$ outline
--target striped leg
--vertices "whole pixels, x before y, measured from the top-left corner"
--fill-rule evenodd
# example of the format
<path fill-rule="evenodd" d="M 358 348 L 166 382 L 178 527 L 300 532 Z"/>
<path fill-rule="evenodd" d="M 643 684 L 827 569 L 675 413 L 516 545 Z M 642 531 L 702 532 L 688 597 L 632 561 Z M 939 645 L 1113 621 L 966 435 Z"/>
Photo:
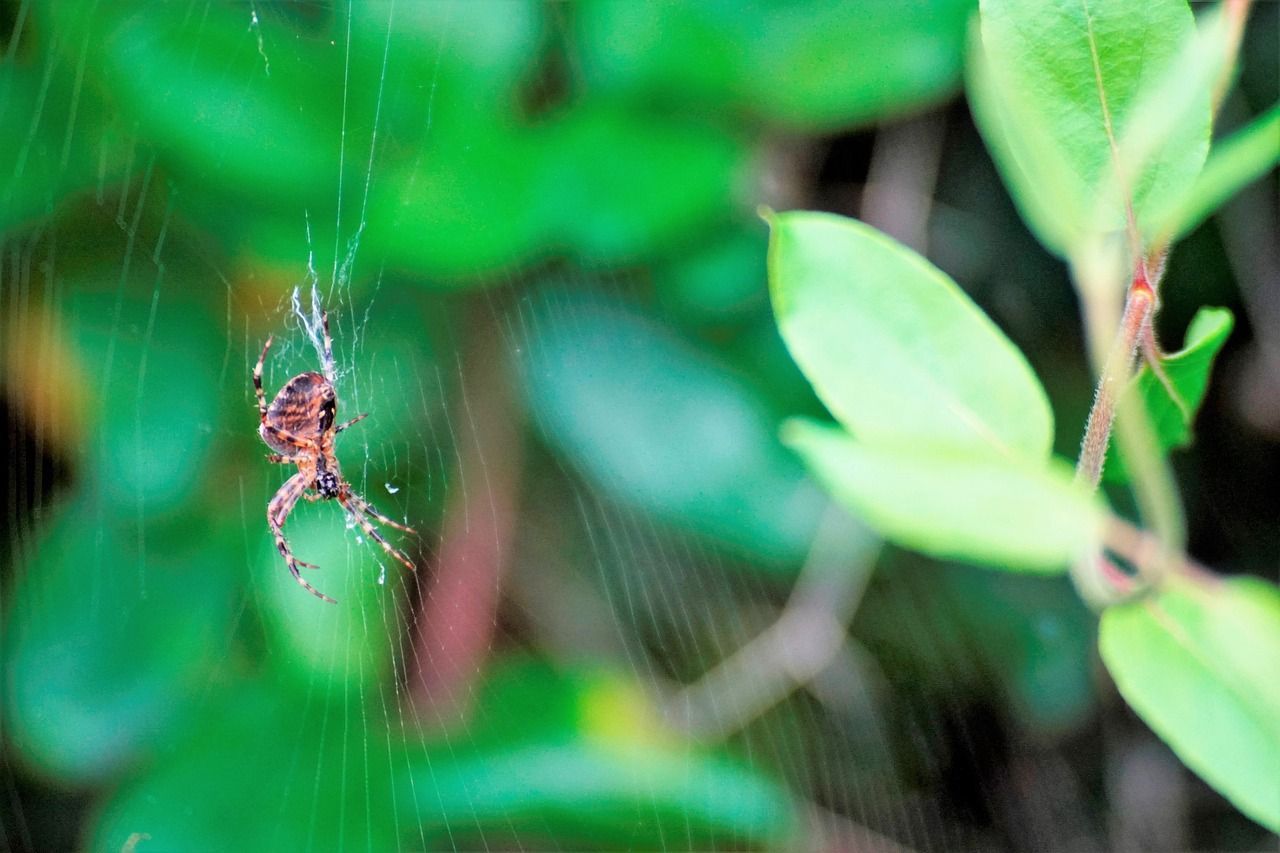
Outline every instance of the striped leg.
<path fill-rule="evenodd" d="M 369 537 L 379 544 L 387 555 L 393 558 L 410 570 L 414 570 L 415 566 L 406 555 L 394 547 L 379 533 L 361 510 L 358 505 L 340 496 L 339 499 L 348 511 L 351 517 Z"/>
<path fill-rule="evenodd" d="M 282 526 L 300 497 L 304 494 L 307 484 L 307 476 L 300 471 L 284 483 L 270 502 L 267 509 L 268 524 L 275 538 L 277 547 L 294 579 L 314 595 L 333 604 L 337 601 L 313 588 L 301 575 L 298 566 L 305 565 L 311 568 L 319 568 L 313 564 L 303 563 L 294 557 L 283 534 Z"/>
<path fill-rule="evenodd" d="M 273 340 L 273 336 L 269 336 L 265 343 L 252 375 L 257 401 L 261 416 L 265 418 L 267 411 L 267 405 L 262 385 L 261 378 L 264 362 L 269 348 Z"/>

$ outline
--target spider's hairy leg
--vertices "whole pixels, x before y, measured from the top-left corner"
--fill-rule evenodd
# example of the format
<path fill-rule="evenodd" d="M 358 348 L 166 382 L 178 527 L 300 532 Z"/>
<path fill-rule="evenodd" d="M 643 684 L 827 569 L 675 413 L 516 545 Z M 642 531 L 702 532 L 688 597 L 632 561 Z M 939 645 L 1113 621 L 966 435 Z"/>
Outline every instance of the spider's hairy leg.
<path fill-rule="evenodd" d="M 340 496 L 339 500 L 352 518 L 368 536 L 379 544 L 386 553 L 410 570 L 415 570 L 415 566 L 405 554 L 394 547 L 379 533 L 356 503 L 350 499 L 354 495 L 349 495 L 345 498 Z"/>
<path fill-rule="evenodd" d="M 279 464 L 291 464 L 295 462 L 295 457 L 288 456 L 281 454 L 271 453 L 273 454 L 267 454 L 265 458 L 269 462 Z"/>
<path fill-rule="evenodd" d="M 368 413 L 363 413 L 347 421 L 336 427 L 335 433 L 339 433 L 358 422 L 368 417 Z"/>
<path fill-rule="evenodd" d="M 309 584 L 302 576 L 298 568 L 300 564 L 312 568 L 319 568 L 313 564 L 303 563 L 293 556 L 282 530 L 283 524 L 296 504 L 300 496 L 304 494 L 309 478 L 307 474 L 300 472 L 290 477 L 279 489 L 268 505 L 267 512 L 267 519 L 278 549 L 295 580 L 315 596 L 331 603 L 337 603 L 334 599 L 320 592 Z"/>
<path fill-rule="evenodd" d="M 377 511 L 376 509 L 359 495 L 353 492 L 349 492 L 349 498 L 359 511 L 366 515 L 371 516 L 379 522 L 405 532 L 417 535 L 417 530 L 396 522 Z"/>
<path fill-rule="evenodd" d="M 283 442 L 304 451 L 313 453 L 318 452 L 318 448 L 313 440 L 300 436 L 269 423 L 264 420 L 260 427 Z M 291 457 L 284 456 L 290 461 L 295 461 Z"/>
<path fill-rule="evenodd" d="M 269 336 L 265 343 L 252 375 L 258 407 L 260 411 L 260 415 L 265 419 L 267 411 L 267 405 L 262 385 L 261 377 L 263 367 L 268 350 L 271 345 L 273 340 L 273 336 Z"/>

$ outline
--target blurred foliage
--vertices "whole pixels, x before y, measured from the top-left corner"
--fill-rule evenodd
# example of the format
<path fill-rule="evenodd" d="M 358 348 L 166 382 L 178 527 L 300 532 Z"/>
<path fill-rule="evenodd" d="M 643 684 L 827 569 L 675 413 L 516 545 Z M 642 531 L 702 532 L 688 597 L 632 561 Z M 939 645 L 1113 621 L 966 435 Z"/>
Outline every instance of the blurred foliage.
<path fill-rule="evenodd" d="M 666 698 L 768 627 L 806 560 L 826 502 L 776 434 L 784 414 L 822 411 L 773 328 L 765 279 L 766 228 L 753 215 L 756 204 L 858 197 L 876 127 L 927 112 L 948 129 L 930 246 L 1044 375 L 1059 418 L 1088 406 L 1083 360 L 1060 321 L 1071 301 L 1060 274 L 1018 224 L 962 108 L 954 108 L 973 0 L 760 3 L 478 2 L 157 4 L 135 0 L 0 0 L 0 297 L 0 394 L 12 426 L 0 633 L 4 779 L 19 815 L 0 817 L 0 847 L 118 849 L 140 831 L 138 850 L 549 847 L 803 849 L 814 822 L 853 822 L 923 848 L 978 833 L 1016 845 L 1016 829 L 950 806 L 952 786 L 986 780 L 947 767 L 986 731 L 961 718 L 954 742 L 921 731 L 970 703 L 990 703 L 999 728 L 1045 742 L 1094 724 L 1099 707 L 1087 651 L 1096 625 L 1059 579 L 979 575 L 892 550 L 849 634 L 844 687 L 798 691 L 725 743 L 708 742 L 674 724 Z M 491 387 L 474 379 L 472 345 L 496 328 L 513 374 L 509 417 L 524 424 L 511 598 L 492 614 L 493 653 L 471 672 L 456 716 L 416 697 L 417 631 L 455 502 L 483 500 L 485 481 L 461 468 Z M 346 527 L 335 505 L 301 503 L 285 529 L 312 582 L 341 602 L 336 608 L 311 598 L 287 575 L 262 518 L 266 504 L 291 469 L 264 463 L 249 375 L 266 335 L 277 336 L 263 379 L 270 392 L 317 359 L 289 312 L 288 293 L 314 275 L 331 301 L 341 418 L 372 413 L 340 438 L 337 453 L 352 484 L 384 512 L 419 529 L 412 576 Z M 1241 543 L 1240 567 L 1265 566 L 1277 544 L 1258 537 Z"/>

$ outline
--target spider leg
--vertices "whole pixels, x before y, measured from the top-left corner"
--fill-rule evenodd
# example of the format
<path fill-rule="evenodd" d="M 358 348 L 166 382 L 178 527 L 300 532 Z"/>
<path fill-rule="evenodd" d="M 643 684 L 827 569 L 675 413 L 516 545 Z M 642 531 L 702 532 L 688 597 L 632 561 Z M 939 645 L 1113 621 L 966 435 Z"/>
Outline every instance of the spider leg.
<path fill-rule="evenodd" d="M 261 378 L 264 362 L 269 348 L 273 340 L 273 336 L 269 336 L 265 343 L 252 375 L 258 407 L 261 415 L 264 419 L 267 412 L 267 405 L 262 385 Z"/>
<path fill-rule="evenodd" d="M 410 570 L 414 571 L 415 567 L 408 557 L 389 543 L 374 527 L 358 506 L 349 500 L 353 496 L 349 495 L 345 498 L 340 495 L 339 500 L 347 510 L 353 519 L 369 537 L 378 543 L 387 554 L 401 563 Z"/>
<path fill-rule="evenodd" d="M 335 428 L 335 433 L 341 432 L 351 426 L 369 416 L 368 413 L 362 413 Z"/>
<path fill-rule="evenodd" d="M 316 451 L 319 449 L 311 439 L 304 438 L 286 430 L 280 428 L 263 420 L 261 426 L 261 430 L 266 431 L 281 441 L 285 443 L 303 450 Z"/>
<path fill-rule="evenodd" d="M 299 472 L 288 479 L 268 504 L 267 519 L 278 549 L 295 580 L 314 595 L 333 604 L 337 601 L 313 588 L 301 575 L 298 566 L 305 565 L 310 568 L 319 568 L 313 564 L 303 563 L 294 557 L 283 534 L 282 527 L 288 516 L 307 487 L 308 477 L 305 473 Z"/>
<path fill-rule="evenodd" d="M 268 462 L 280 464 L 290 464 L 295 462 L 296 457 L 287 456 L 282 454 L 271 453 L 273 454 L 267 454 L 265 458 Z"/>
<path fill-rule="evenodd" d="M 353 492 L 349 492 L 348 496 L 351 501 L 361 513 L 371 516 L 379 522 L 397 529 L 403 531 L 417 535 L 417 531 L 411 528 L 396 522 L 377 511 L 373 506 L 357 494 Z"/>

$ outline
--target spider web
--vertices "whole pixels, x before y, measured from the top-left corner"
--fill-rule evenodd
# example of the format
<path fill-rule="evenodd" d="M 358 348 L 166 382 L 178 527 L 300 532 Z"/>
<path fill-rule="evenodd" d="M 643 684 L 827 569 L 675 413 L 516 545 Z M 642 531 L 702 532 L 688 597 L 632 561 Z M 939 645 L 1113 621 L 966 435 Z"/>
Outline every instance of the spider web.
<path fill-rule="evenodd" d="M 90 110 L 92 28 L 60 30 L 48 5 L 4 0 L 9 55 L 51 80 L 47 105 L 25 112 L 11 162 L 0 162 L 0 194 L 38 184 L 42 204 L 7 229 L 0 247 L 5 410 L 9 427 L 3 626 L 5 659 L 0 850 L 47 849 L 980 849 L 1108 844 L 1090 797 L 1098 775 L 1122 788 L 1140 775 L 1189 797 L 1178 762 L 1119 722 L 1102 733 L 1120 757 L 1088 779 L 1069 753 L 1093 702 L 1086 643 L 1091 626 L 1066 585 L 1028 587 L 889 550 L 820 493 L 775 437 L 782 417 L 815 408 L 773 335 L 762 269 L 714 322 L 692 321 L 654 285 L 662 270 L 591 243 L 457 276 L 428 274 L 391 262 L 380 206 L 406 164 L 443 158 L 463 168 L 488 129 L 457 131 L 446 114 L 450 63 L 476 39 L 462 5 L 442 6 L 424 37 L 403 42 L 413 4 L 378 3 L 372 94 L 357 86 L 350 7 L 189 4 L 179 24 L 197 34 L 171 63 L 175 74 L 215 37 L 200 35 L 200 22 L 236 14 L 255 72 L 237 81 L 246 100 L 271 91 L 276 110 L 312 110 L 307 91 L 272 88 L 288 71 L 293 26 L 337 51 L 338 133 L 310 141 L 334 156 L 325 192 L 276 204 L 271 187 L 228 190 L 208 159 L 175 157 L 134 125 Z M 265 523 L 265 506 L 292 469 L 264 463 L 250 373 L 266 336 L 276 336 L 262 383 L 269 397 L 294 375 L 323 366 L 337 389 L 339 421 L 369 413 L 336 440 L 344 475 L 381 512 L 421 532 L 381 531 L 416 562 L 412 574 L 391 560 L 331 502 L 300 502 L 284 529 L 309 581 L 339 603 L 321 603 L 290 579 Z M 951 119 L 941 112 L 851 142 L 904 198 L 929 197 Z M 550 101 L 577 60 L 542 44 L 528 60 L 550 78 L 525 84 Z M 573 41 L 573 12 L 537 6 L 551 45 Z M 897 213 L 907 233 L 925 234 L 929 204 Z M 432 72 L 424 87 L 401 70 L 421 53 Z M 1016 611 L 997 637 L 982 633 L 991 611 Z M 325 364 L 320 311 L 329 313 L 334 363 Z M 413 105 L 418 134 L 402 137 L 404 104 Z M 146 23 L 142 8 L 115 21 Z M 448 242 L 428 228 L 414 240 Z"/>

